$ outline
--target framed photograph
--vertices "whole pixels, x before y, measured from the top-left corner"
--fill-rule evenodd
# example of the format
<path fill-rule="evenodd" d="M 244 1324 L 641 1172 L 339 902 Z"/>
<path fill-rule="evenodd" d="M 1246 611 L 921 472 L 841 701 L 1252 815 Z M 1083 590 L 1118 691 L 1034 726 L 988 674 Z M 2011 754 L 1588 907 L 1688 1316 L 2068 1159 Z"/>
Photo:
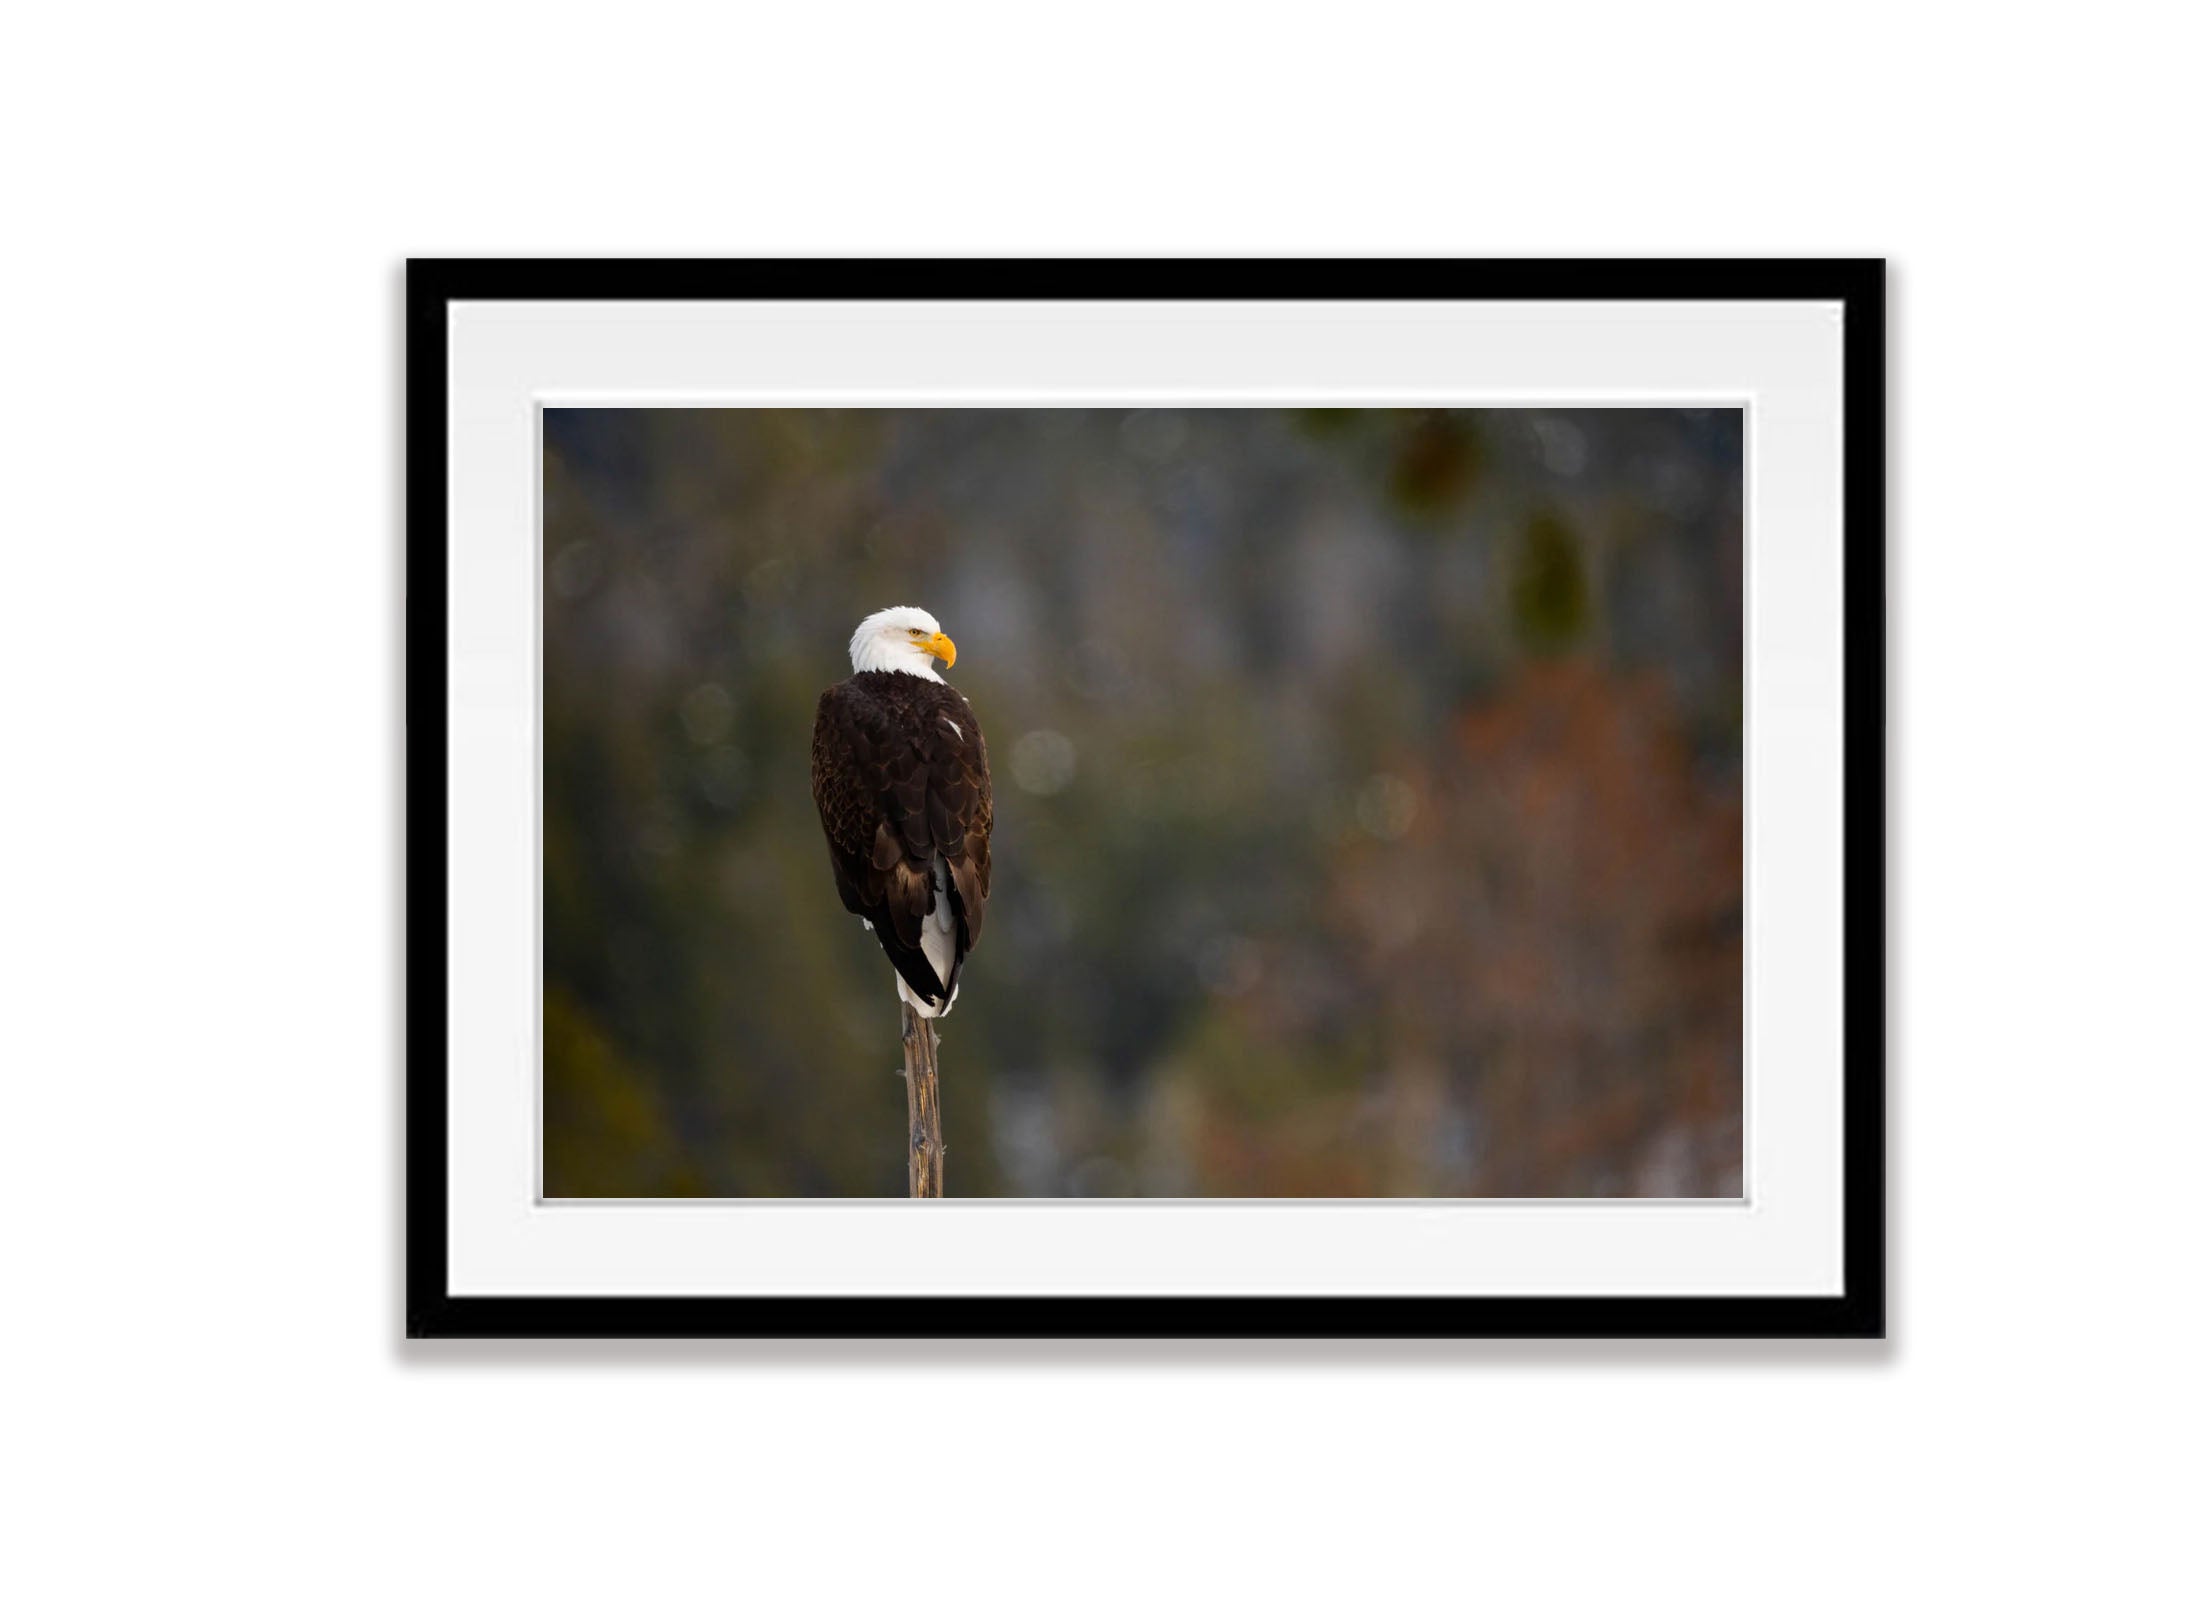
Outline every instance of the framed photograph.
<path fill-rule="evenodd" d="M 1881 1336 L 1884 1331 L 1884 266 L 1880 261 L 453 261 L 408 266 L 408 1331 L 415 1336 Z"/>

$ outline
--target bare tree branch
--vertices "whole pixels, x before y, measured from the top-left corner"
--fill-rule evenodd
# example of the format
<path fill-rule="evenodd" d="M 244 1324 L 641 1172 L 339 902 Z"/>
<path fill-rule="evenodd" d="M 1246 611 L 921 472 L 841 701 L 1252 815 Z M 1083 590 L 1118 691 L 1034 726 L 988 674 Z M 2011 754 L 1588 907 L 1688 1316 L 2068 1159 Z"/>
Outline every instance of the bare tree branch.
<path fill-rule="evenodd" d="M 941 1198 L 944 1194 L 944 1143 L 942 1138 L 937 1055 L 937 1036 L 931 1020 L 918 1015 L 905 1001 L 900 1008 L 909 1114 L 909 1191 L 912 1199 Z"/>

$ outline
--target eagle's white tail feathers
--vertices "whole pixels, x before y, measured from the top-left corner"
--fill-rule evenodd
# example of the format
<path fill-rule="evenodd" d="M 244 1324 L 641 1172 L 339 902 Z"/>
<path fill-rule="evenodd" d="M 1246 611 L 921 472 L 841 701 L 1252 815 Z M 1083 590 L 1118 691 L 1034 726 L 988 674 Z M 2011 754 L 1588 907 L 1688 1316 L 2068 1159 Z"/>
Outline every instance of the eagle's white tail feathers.
<path fill-rule="evenodd" d="M 935 859 L 933 866 L 933 909 L 924 921 L 920 936 L 920 948 L 943 986 L 947 985 L 954 966 L 955 920 L 948 885 L 948 870 L 944 861 Z M 928 1018 L 944 1016 L 951 1008 L 957 994 L 951 989 L 937 1008 L 914 994 L 897 972 L 895 979 L 898 996 L 921 1016 Z"/>
<path fill-rule="evenodd" d="M 949 995 L 945 1004 L 936 1007 L 912 992 L 898 973 L 894 977 L 899 998 L 910 1005 L 919 1016 L 929 1019 L 934 1019 L 945 1016 L 952 1007 L 954 996 Z"/>

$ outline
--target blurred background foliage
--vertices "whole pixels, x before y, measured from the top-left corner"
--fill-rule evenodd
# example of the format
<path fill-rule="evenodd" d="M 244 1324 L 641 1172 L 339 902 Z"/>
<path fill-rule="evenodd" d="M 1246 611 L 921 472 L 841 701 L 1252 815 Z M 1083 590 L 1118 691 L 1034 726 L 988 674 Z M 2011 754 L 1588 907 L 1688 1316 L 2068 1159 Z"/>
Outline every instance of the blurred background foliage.
<path fill-rule="evenodd" d="M 545 422 L 545 1173 L 551 1196 L 889 1196 L 905 1192 L 905 1110 L 891 969 L 836 897 L 808 787 L 809 730 L 818 692 L 847 674 L 846 638 L 868 611 L 899 602 L 929 607 L 961 647 L 951 678 L 983 720 L 998 797 L 993 903 L 941 1050 L 954 1196 L 1737 1195 L 1741 1168 L 1742 427 L 1739 411 L 549 410 Z"/>

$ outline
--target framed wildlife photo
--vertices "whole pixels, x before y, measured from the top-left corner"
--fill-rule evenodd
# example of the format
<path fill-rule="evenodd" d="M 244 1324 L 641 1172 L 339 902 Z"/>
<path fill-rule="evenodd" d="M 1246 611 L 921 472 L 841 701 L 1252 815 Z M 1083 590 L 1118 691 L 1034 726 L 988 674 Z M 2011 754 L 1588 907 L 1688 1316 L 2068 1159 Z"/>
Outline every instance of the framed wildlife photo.
<path fill-rule="evenodd" d="M 408 1331 L 416 1336 L 1880 1336 L 1884 1330 L 1884 266 L 1879 261 L 415 261 L 408 266 Z"/>

